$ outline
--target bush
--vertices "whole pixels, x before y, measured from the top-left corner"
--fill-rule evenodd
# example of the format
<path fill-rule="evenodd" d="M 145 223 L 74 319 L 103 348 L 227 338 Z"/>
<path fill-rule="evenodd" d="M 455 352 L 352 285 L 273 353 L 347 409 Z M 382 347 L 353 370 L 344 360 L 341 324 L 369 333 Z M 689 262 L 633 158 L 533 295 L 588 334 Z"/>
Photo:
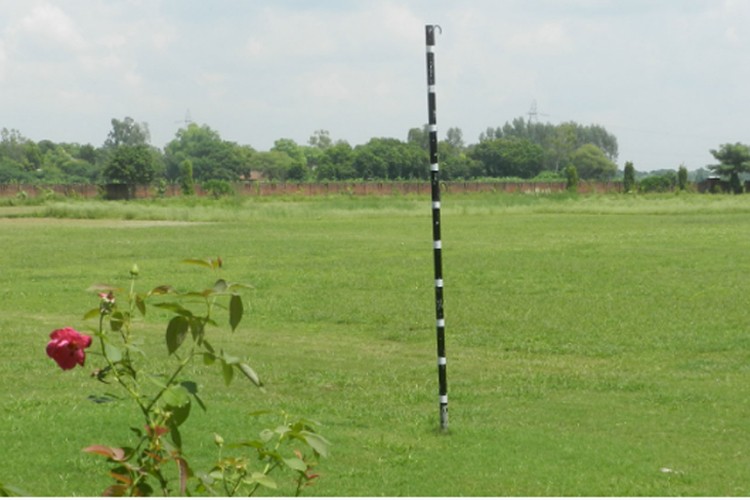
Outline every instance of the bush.
<path fill-rule="evenodd" d="M 644 193 L 653 192 L 669 192 L 674 188 L 676 181 L 674 174 L 672 175 L 658 175 L 647 177 L 641 180 L 639 184 L 639 190 Z"/>
<path fill-rule="evenodd" d="M 632 162 L 626 162 L 624 169 L 623 186 L 623 190 L 625 193 L 629 193 L 633 191 L 635 187 L 635 170 Z"/>
<path fill-rule="evenodd" d="M 576 193 L 579 181 L 578 171 L 577 168 L 573 165 L 569 165 L 565 170 L 566 182 L 566 190 Z"/>
<path fill-rule="evenodd" d="M 204 192 L 212 196 L 217 199 L 226 196 L 231 196 L 235 194 L 234 188 L 232 186 L 228 181 L 222 180 L 211 180 L 204 182 L 201 186 Z"/>

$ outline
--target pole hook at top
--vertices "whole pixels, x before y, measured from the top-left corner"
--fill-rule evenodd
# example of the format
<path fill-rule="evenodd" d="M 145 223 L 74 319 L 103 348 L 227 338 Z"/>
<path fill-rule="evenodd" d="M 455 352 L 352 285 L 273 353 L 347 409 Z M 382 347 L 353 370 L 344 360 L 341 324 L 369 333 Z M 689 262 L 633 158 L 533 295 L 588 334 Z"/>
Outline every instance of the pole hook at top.
<path fill-rule="evenodd" d="M 428 46 L 434 46 L 435 42 L 434 36 L 436 28 L 442 35 L 442 29 L 439 25 L 435 24 L 435 25 L 425 25 L 426 31 L 425 29 L 426 37 L 426 42 Z"/>

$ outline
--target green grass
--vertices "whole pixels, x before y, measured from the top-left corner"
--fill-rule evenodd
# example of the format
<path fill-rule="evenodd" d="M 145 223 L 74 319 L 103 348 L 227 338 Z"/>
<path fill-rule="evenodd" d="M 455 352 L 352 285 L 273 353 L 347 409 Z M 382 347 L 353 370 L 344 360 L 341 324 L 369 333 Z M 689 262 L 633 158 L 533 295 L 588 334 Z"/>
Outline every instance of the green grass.
<path fill-rule="evenodd" d="M 450 433 L 439 433 L 429 201 L 422 196 L 298 198 L 209 201 L 51 202 L 19 212 L 0 207 L 0 328 L 4 341 L 0 419 L 0 481 L 39 495 L 98 495 L 107 483 L 103 461 L 79 451 L 89 443 L 121 444 L 138 418 L 126 404 L 93 404 L 86 397 L 104 390 L 85 373 L 96 364 L 92 356 L 86 369 L 63 373 L 43 354 L 49 331 L 62 326 L 87 327 L 80 316 L 97 302 L 85 288 L 98 281 L 125 284 L 131 264 L 139 263 L 143 290 L 167 282 L 189 289 L 210 282 L 211 276 L 178 262 L 185 257 L 222 256 L 226 278 L 255 285 L 246 295 L 248 314 L 235 335 L 216 329 L 216 344 L 231 346 L 232 353 L 247 354 L 269 388 L 265 394 L 237 383 L 226 389 L 216 369 L 196 367 L 209 412 L 194 412 L 183 433 L 190 459 L 197 465 L 210 464 L 214 430 L 229 440 L 253 436 L 260 428 L 246 413 L 260 408 L 278 408 L 322 422 L 321 432 L 332 442 L 331 455 L 319 466 L 322 478 L 307 494 L 336 496 L 750 496 L 750 316 L 750 196 L 537 196 L 486 194 L 443 197 L 443 235 L 450 412 Z M 163 351 L 163 315 L 142 324 L 149 351 Z"/>

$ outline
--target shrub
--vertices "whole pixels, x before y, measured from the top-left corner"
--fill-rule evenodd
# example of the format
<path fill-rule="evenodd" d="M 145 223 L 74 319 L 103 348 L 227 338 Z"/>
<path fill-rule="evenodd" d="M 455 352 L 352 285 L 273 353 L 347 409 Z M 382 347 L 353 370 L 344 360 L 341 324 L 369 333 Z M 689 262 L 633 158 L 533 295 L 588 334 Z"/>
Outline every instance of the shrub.
<path fill-rule="evenodd" d="M 566 190 L 573 192 L 577 191 L 579 179 L 577 168 L 573 165 L 569 165 L 565 170 L 566 182 Z"/>
<path fill-rule="evenodd" d="M 228 181 L 222 180 L 211 180 L 204 182 L 201 186 L 204 192 L 209 194 L 217 199 L 226 196 L 230 196 L 235 194 L 234 188 L 232 186 Z"/>

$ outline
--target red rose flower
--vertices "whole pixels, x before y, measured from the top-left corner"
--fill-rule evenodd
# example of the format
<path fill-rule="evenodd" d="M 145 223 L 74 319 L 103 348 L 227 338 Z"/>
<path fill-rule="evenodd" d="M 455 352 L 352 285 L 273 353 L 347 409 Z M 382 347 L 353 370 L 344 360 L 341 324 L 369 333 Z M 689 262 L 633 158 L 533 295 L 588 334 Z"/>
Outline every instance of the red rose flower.
<path fill-rule="evenodd" d="M 46 353 L 50 357 L 64 370 L 68 370 L 74 368 L 76 364 L 83 366 L 85 361 L 85 353 L 84 349 L 89 347 L 93 341 L 90 336 L 84 335 L 69 327 L 66 328 L 54 330 L 50 335 L 51 341 L 47 344 Z"/>

